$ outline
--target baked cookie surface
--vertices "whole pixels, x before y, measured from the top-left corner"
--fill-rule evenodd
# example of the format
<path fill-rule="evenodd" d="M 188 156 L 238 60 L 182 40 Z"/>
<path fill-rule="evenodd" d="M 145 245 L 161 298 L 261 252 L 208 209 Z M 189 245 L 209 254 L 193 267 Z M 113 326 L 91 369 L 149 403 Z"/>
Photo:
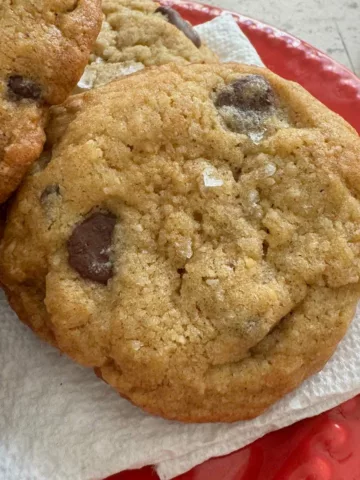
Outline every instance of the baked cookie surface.
<path fill-rule="evenodd" d="M 0 251 L 0 280 L 17 315 L 39 335 L 80 363 L 94 368 L 100 376 L 132 402 L 150 412 L 181 421 L 233 421 L 255 417 L 325 364 L 348 328 L 359 296 L 360 184 L 360 140 L 352 128 L 297 85 L 280 78 L 265 69 L 233 64 L 215 65 L 163 66 L 136 74 L 67 100 L 62 106 L 53 108 L 48 134 L 49 147 L 22 186 L 11 209 Z"/>
<path fill-rule="evenodd" d="M 102 6 L 104 17 L 101 31 L 95 43 L 90 61 L 78 86 L 80 91 L 106 84 L 119 77 L 130 74 L 145 67 L 161 65 L 172 63 L 182 64 L 189 63 L 203 63 L 218 62 L 217 56 L 203 44 L 199 36 L 190 24 L 186 21 L 173 8 L 161 6 L 157 3 L 150 0 L 104 0 Z"/>
<path fill-rule="evenodd" d="M 0 202 L 4 201 L 17 187 L 28 168 L 41 152 L 45 137 L 43 129 L 48 105 L 61 103 L 70 94 L 80 77 L 87 63 L 88 57 L 101 25 L 101 9 L 100 0 L 58 0 L 16 1 L 4 0 L 0 6 L 0 28 L 1 34 L 0 57 Z"/>

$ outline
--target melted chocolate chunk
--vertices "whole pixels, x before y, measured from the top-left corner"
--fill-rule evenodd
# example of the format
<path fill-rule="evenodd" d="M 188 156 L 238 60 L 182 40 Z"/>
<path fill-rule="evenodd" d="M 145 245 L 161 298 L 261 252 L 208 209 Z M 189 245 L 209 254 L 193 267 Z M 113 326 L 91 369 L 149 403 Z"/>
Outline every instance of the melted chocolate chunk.
<path fill-rule="evenodd" d="M 113 275 L 113 266 L 110 257 L 111 252 L 113 231 L 116 223 L 116 219 L 114 215 L 110 213 L 97 212 L 92 214 L 82 222 L 76 225 L 71 236 L 68 241 L 67 246 L 69 256 L 68 259 L 70 266 L 79 273 L 82 278 L 86 279 L 106 285 L 108 281 Z"/>
<path fill-rule="evenodd" d="M 38 168 L 37 171 L 41 171 L 44 170 L 51 161 L 52 157 L 52 151 L 50 150 L 42 152 L 42 153 L 39 159 L 36 163 Z"/>
<path fill-rule="evenodd" d="M 35 83 L 31 80 L 23 77 L 19 75 L 13 75 L 8 78 L 8 85 L 10 96 L 18 100 L 25 99 L 39 100 L 41 96 L 41 90 L 40 86 Z"/>
<path fill-rule="evenodd" d="M 199 49 L 201 45 L 201 40 L 198 34 L 194 29 L 189 22 L 185 21 L 178 12 L 173 9 L 169 7 L 161 6 L 156 9 L 154 13 L 159 13 L 166 17 L 169 23 L 173 25 L 183 32 L 185 36 L 191 40 L 194 45 Z"/>
<path fill-rule="evenodd" d="M 269 82 L 263 77 L 259 75 L 244 75 L 237 80 L 223 88 L 218 94 L 215 100 L 215 105 L 218 109 L 227 127 L 234 132 L 245 133 L 252 136 L 257 141 L 258 136 L 260 140 L 264 135 L 265 131 L 262 126 L 265 120 L 276 112 L 276 98 Z"/>
<path fill-rule="evenodd" d="M 30 175 L 34 175 L 45 169 L 50 162 L 52 158 L 52 151 L 50 150 L 46 150 L 48 151 L 43 151 L 41 155 L 38 160 L 34 163 L 29 171 Z"/>
<path fill-rule="evenodd" d="M 49 185 L 45 188 L 40 197 L 40 201 L 42 204 L 47 202 L 49 196 L 52 195 L 58 195 L 60 194 L 60 190 L 59 185 L 55 184 L 51 185 Z"/>
<path fill-rule="evenodd" d="M 226 87 L 225 89 L 218 94 L 215 104 L 218 107 L 230 106 L 238 109 L 247 110 L 259 111 L 259 112 L 268 110 L 275 105 L 275 97 L 272 88 L 268 81 L 263 77 L 259 75 L 247 75 L 240 78 Z"/>

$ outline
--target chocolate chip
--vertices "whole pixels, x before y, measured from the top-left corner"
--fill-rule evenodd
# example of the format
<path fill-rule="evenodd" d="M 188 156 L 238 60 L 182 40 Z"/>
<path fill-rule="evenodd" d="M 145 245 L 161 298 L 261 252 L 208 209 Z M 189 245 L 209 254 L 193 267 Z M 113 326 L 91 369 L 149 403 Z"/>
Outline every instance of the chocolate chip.
<path fill-rule="evenodd" d="M 51 161 L 52 159 L 52 151 L 50 150 L 42 152 L 42 153 L 37 163 L 39 164 L 39 169 L 44 170 Z"/>
<path fill-rule="evenodd" d="M 265 258 L 266 256 L 269 248 L 269 244 L 267 240 L 263 240 L 263 254 Z"/>
<path fill-rule="evenodd" d="M 53 151 L 49 150 L 48 151 L 44 151 L 39 158 L 33 165 L 29 171 L 30 175 L 34 175 L 44 170 L 50 162 L 52 158 L 52 152 Z"/>
<path fill-rule="evenodd" d="M 240 133 L 255 134 L 262 138 L 265 132 L 261 127 L 265 119 L 275 113 L 276 105 L 276 99 L 271 86 L 265 78 L 259 75 L 244 75 L 234 82 L 228 85 L 219 92 L 215 100 L 215 105 L 218 109 L 225 123 L 230 130 Z"/>
<path fill-rule="evenodd" d="M 105 213 L 97 212 L 92 214 L 82 222 L 76 225 L 72 234 L 68 241 L 67 246 L 69 256 L 68 260 L 70 265 L 79 273 L 82 278 L 91 280 L 106 285 L 108 281 L 113 275 L 113 266 L 110 259 L 113 231 L 115 226 L 116 220 L 115 216 L 109 212 Z"/>
<path fill-rule="evenodd" d="M 169 7 L 161 6 L 156 9 L 154 13 L 159 13 L 166 17 L 169 23 L 173 25 L 183 32 L 186 37 L 189 38 L 196 47 L 199 48 L 201 47 L 201 40 L 197 32 L 193 28 L 190 23 L 184 20 L 178 12 L 173 9 Z"/>
<path fill-rule="evenodd" d="M 51 184 L 53 185 L 49 185 L 45 188 L 40 197 L 40 202 L 43 203 L 47 202 L 49 196 L 52 195 L 58 195 L 60 194 L 60 190 L 59 185 L 55 184 Z"/>
<path fill-rule="evenodd" d="M 218 94 L 215 103 L 217 107 L 231 106 L 239 109 L 261 111 L 267 110 L 273 106 L 274 106 L 275 99 L 273 91 L 268 81 L 263 77 L 259 75 L 247 75 L 240 78 L 226 87 L 225 89 Z"/>
<path fill-rule="evenodd" d="M 11 96 L 18 100 L 22 99 L 26 99 L 39 100 L 41 96 L 41 90 L 40 86 L 35 83 L 31 80 L 23 77 L 19 75 L 13 75 L 8 78 L 8 87 L 10 91 Z"/>
<path fill-rule="evenodd" d="M 185 273 L 186 273 L 186 269 L 184 268 L 179 268 L 178 267 L 177 272 L 181 278 L 182 278 Z"/>

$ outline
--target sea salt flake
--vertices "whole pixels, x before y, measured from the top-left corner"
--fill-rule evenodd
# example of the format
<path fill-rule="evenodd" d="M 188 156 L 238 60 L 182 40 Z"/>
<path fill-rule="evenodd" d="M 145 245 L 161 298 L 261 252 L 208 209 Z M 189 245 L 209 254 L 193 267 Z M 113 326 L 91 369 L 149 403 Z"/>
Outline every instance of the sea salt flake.
<path fill-rule="evenodd" d="M 144 345 L 143 343 L 137 340 L 133 340 L 132 342 L 131 340 L 131 345 L 134 350 L 137 351 L 141 349 Z"/>
<path fill-rule="evenodd" d="M 192 243 L 191 239 L 190 241 L 189 239 L 186 244 L 185 253 L 186 258 L 189 259 L 193 256 Z"/>
<path fill-rule="evenodd" d="M 248 196 L 249 202 L 255 205 L 259 200 L 260 199 L 259 194 L 257 190 L 251 190 Z"/>
<path fill-rule="evenodd" d="M 264 172 L 266 176 L 271 176 L 275 174 L 277 169 L 275 165 L 271 163 L 267 163 L 264 168 Z"/>
<path fill-rule="evenodd" d="M 210 167 L 209 167 L 204 170 L 203 175 L 204 183 L 205 187 L 219 187 L 223 185 L 223 180 L 214 176 L 214 169 Z"/>
<path fill-rule="evenodd" d="M 263 139 L 265 135 L 265 132 L 263 131 L 258 131 L 256 132 L 249 132 L 248 135 L 250 139 L 251 139 L 254 144 L 260 144 Z"/>
<path fill-rule="evenodd" d="M 192 245 L 192 241 L 190 240 L 184 240 L 186 241 L 176 242 L 174 244 L 178 253 L 182 256 L 188 259 L 190 259 L 193 255 Z"/>
<path fill-rule="evenodd" d="M 144 65 L 142 63 L 136 62 L 128 66 L 119 68 L 119 73 L 122 77 L 123 76 L 129 75 L 138 71 L 144 69 Z"/>
<path fill-rule="evenodd" d="M 90 69 L 90 67 L 86 67 L 84 72 L 78 83 L 78 87 L 81 89 L 88 90 L 92 88 L 96 77 L 96 72 Z"/>
<path fill-rule="evenodd" d="M 103 262 L 93 261 L 89 267 L 89 271 L 95 273 L 93 274 L 98 274 L 108 270 L 112 267 L 112 263 L 110 261 L 102 263 Z"/>

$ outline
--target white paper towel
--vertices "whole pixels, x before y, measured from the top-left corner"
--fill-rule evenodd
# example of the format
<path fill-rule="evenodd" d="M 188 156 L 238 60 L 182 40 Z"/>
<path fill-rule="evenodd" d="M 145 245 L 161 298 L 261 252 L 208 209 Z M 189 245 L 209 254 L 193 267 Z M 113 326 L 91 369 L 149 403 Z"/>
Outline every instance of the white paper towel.
<path fill-rule="evenodd" d="M 335 355 L 322 372 L 307 381 L 296 391 L 280 401 L 268 412 L 255 420 L 228 425 L 222 424 L 187 425 L 160 419 L 146 414 L 118 396 L 112 389 L 96 378 L 92 371 L 78 366 L 35 337 L 28 328 L 22 325 L 7 305 L 4 296 L 0 294 L 0 469 L 0 480 L 97 480 L 122 470 L 155 464 L 162 480 L 170 479 L 211 457 L 226 454 L 247 444 L 269 432 L 331 408 L 360 392 L 360 356 L 357 350 L 360 340 L 360 310 Z M 260 65 L 259 57 L 230 17 L 223 17 L 198 27 L 201 35 L 223 60 L 241 61 Z"/>
<path fill-rule="evenodd" d="M 197 26 L 196 29 L 200 36 L 213 51 L 217 53 L 222 62 L 237 62 L 261 66 L 264 66 L 257 52 L 244 34 L 230 13 L 225 13 L 220 16 L 216 17 L 211 21 Z"/>

